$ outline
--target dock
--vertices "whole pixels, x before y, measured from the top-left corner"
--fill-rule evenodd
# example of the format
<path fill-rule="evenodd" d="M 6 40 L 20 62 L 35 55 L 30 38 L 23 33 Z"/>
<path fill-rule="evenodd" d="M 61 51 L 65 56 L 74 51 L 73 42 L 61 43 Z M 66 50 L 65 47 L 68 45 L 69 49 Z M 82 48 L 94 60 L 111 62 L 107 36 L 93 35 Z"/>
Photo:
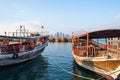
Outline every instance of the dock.
<path fill-rule="evenodd" d="M 49 42 L 71 42 L 71 39 L 63 38 L 49 38 Z"/>

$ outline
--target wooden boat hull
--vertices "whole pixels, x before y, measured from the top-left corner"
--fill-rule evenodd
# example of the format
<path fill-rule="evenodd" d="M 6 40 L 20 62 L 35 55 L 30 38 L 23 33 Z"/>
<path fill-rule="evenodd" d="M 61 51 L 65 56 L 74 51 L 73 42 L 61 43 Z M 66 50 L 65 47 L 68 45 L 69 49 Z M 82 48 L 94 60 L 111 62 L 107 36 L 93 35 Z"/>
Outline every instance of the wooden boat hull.
<path fill-rule="evenodd" d="M 117 79 L 119 78 L 120 80 L 120 29 L 104 29 L 106 30 L 102 30 L 87 32 L 73 32 L 72 41 L 72 47 L 73 55 L 77 64 L 87 69 L 95 72 L 99 74 L 105 76 L 103 75 L 107 75 L 110 78 L 107 78 L 108 80 Z"/>
<path fill-rule="evenodd" d="M 48 42 L 45 43 L 41 46 L 35 47 L 33 50 L 24 52 L 22 53 L 18 53 L 16 58 L 13 58 L 13 54 L 4 55 L 0 55 L 0 66 L 5 66 L 12 65 L 20 63 L 33 59 L 38 56 L 43 52 L 45 48 L 48 44 Z"/>
<path fill-rule="evenodd" d="M 113 80 L 117 78 L 120 72 L 120 71 L 117 70 L 120 70 L 120 65 L 119 67 L 120 61 L 120 60 L 111 60 L 106 62 L 106 60 L 101 60 L 103 59 L 99 60 L 95 60 L 94 58 L 90 58 L 80 57 L 74 54 L 74 52 L 72 52 L 73 54 L 73 58 L 74 56 L 75 61 L 78 65 L 87 69 L 91 71 L 95 72 L 100 75 L 104 77 L 109 80 Z M 111 65 L 114 64 L 114 66 Z"/>

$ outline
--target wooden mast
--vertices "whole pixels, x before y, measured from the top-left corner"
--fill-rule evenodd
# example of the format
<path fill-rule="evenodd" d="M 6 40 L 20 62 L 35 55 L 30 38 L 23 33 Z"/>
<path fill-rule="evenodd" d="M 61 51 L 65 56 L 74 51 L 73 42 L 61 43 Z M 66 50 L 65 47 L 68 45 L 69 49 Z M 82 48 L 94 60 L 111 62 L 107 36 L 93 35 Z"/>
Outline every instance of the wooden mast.
<path fill-rule="evenodd" d="M 87 57 L 90 55 L 88 55 L 88 51 L 89 39 L 89 35 L 90 34 L 86 33 L 87 34 L 87 38 L 86 45 Z"/>
<path fill-rule="evenodd" d="M 72 37 L 72 46 L 74 46 L 74 37 Z"/>

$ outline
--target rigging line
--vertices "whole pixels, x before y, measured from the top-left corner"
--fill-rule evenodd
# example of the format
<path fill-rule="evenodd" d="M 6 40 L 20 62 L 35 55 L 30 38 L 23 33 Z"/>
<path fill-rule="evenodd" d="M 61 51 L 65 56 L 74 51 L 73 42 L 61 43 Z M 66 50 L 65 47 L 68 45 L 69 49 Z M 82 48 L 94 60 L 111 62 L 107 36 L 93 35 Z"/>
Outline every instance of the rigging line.
<path fill-rule="evenodd" d="M 95 80 L 95 79 L 83 76 L 81 76 L 79 75 L 69 71 L 64 69 L 63 67 L 56 63 L 58 66 L 60 68 L 67 73 L 68 73 L 75 76 L 85 79 L 90 80 Z"/>

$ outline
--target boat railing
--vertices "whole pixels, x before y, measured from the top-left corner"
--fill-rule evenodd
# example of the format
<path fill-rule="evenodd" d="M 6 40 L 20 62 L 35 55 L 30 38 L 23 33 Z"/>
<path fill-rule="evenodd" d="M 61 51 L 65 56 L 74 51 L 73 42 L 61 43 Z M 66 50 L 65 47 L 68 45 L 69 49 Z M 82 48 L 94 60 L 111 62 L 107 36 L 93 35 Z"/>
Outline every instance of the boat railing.
<path fill-rule="evenodd" d="M 2 47 L 0 44 L 0 54 L 7 54 L 6 45 L 2 45 Z"/>
<path fill-rule="evenodd" d="M 103 49 L 107 49 L 107 44 L 104 44 L 93 41 L 91 41 L 92 45 L 93 43 L 94 45 L 99 47 Z"/>
<path fill-rule="evenodd" d="M 76 54 L 77 55 L 84 57 L 88 56 L 89 58 L 90 56 L 93 57 L 91 56 L 96 57 L 103 57 L 111 59 L 115 58 L 113 59 L 115 59 L 119 57 L 118 53 L 119 55 L 120 53 L 120 49 L 117 45 L 107 44 L 103 44 L 92 41 L 91 43 L 94 45 L 89 45 L 87 50 L 87 46 L 78 46 L 80 45 L 75 46 L 76 49 L 74 51 Z M 88 53 L 87 55 L 87 51 L 88 49 Z"/>
<path fill-rule="evenodd" d="M 88 46 L 88 55 L 87 52 L 87 46 L 75 46 L 74 49 L 75 54 L 82 57 L 88 57 L 86 56 L 91 57 L 97 56 L 96 55 L 96 50 L 94 46 Z"/>
<path fill-rule="evenodd" d="M 7 35 L 10 36 L 31 36 L 31 33 L 34 34 L 39 34 L 43 36 L 49 35 L 49 32 L 47 30 L 46 32 L 8 32 Z"/>
<path fill-rule="evenodd" d="M 49 32 L 47 31 L 43 31 L 45 32 L 39 32 L 41 36 L 42 35 L 49 35 Z"/>
<path fill-rule="evenodd" d="M 107 50 L 104 50 L 98 49 L 93 45 L 89 45 L 87 50 L 87 46 L 75 46 L 74 45 L 73 50 L 75 54 L 75 55 L 83 57 L 103 57 L 107 58 Z M 88 53 L 87 51 L 88 49 Z"/>
<path fill-rule="evenodd" d="M 107 46 L 107 50 L 108 54 L 107 52 L 109 58 L 120 59 L 119 53 L 120 55 L 120 50 L 117 46 L 113 45 L 115 46 L 111 45 L 108 44 Z"/>
<path fill-rule="evenodd" d="M 39 32 L 30 32 L 30 34 L 34 34 L 32 35 L 37 34 L 38 34 L 42 36 L 48 36 L 49 34 L 49 32 L 47 31 L 43 31 Z"/>
<path fill-rule="evenodd" d="M 110 50 L 116 52 L 118 48 L 117 49 L 117 45 L 108 44 L 104 44 L 92 41 L 92 45 L 93 44 L 103 49 Z"/>
<path fill-rule="evenodd" d="M 117 52 L 118 50 L 117 51 L 117 46 L 115 45 L 107 44 L 107 50 L 114 51 L 112 52 Z"/>
<path fill-rule="evenodd" d="M 86 52 L 87 50 L 86 46 L 80 46 L 78 47 L 79 49 L 79 56 L 85 56 L 83 57 L 87 56 Z"/>
<path fill-rule="evenodd" d="M 93 43 L 94 45 L 99 47 L 100 49 L 101 47 L 100 51 L 99 49 L 95 50 L 98 52 L 96 52 L 97 54 L 95 55 L 100 56 L 104 56 L 105 58 L 114 59 L 112 58 L 117 58 L 117 55 L 114 53 L 120 53 L 120 52 L 117 47 L 116 45 L 108 44 L 104 44 L 92 41 L 92 45 Z M 103 50 L 101 50 L 102 48 Z"/>
<path fill-rule="evenodd" d="M 27 44 L 26 45 L 18 44 L 14 44 L 16 45 L 12 45 L 0 46 L 0 53 L 1 55 L 8 54 L 19 53 L 29 51 L 33 49 L 34 49 L 35 46 Z"/>
<path fill-rule="evenodd" d="M 33 50 L 35 47 L 38 48 L 45 44 L 47 42 L 37 42 L 36 44 L 34 43 L 28 43 L 18 44 L 4 45 L 0 45 L 0 54 L 3 55 L 8 54 L 21 53 Z"/>

